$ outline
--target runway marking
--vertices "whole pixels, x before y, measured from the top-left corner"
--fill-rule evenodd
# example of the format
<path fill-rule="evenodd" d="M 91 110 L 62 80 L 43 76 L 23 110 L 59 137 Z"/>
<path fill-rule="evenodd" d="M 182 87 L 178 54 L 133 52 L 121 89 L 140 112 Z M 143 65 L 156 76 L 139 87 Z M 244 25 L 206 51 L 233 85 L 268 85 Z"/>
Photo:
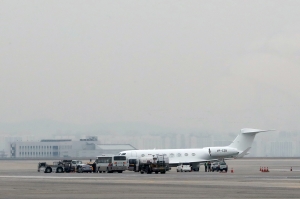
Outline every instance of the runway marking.
<path fill-rule="evenodd" d="M 25 178 L 42 179 L 100 179 L 98 178 L 106 179 L 117 178 L 115 177 L 87 177 L 89 176 L 83 177 L 71 177 L 55 176 L 0 176 L 0 178 Z M 118 178 L 120 178 L 119 176 Z"/>
<path fill-rule="evenodd" d="M 293 177 L 286 177 L 289 179 L 300 179 L 300 176 L 295 176 Z"/>
<path fill-rule="evenodd" d="M 270 181 L 272 181 L 276 179 L 279 180 L 293 180 L 300 179 L 300 176 L 295 176 L 291 177 L 287 176 L 246 176 L 246 178 L 253 179 L 260 179 Z"/>
<path fill-rule="evenodd" d="M 291 171 L 289 170 L 291 169 L 268 169 L 271 171 L 280 171 L 289 172 L 300 172 L 300 170 L 294 170 L 294 169 Z"/>

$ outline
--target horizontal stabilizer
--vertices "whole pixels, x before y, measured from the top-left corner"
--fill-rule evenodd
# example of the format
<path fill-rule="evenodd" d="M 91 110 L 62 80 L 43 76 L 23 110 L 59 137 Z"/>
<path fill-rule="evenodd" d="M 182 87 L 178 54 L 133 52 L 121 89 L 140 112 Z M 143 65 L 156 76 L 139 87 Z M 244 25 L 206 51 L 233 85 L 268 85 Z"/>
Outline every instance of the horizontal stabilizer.
<path fill-rule="evenodd" d="M 248 151 L 252 148 L 250 147 L 249 147 L 241 153 L 236 156 L 235 158 L 240 158 L 244 157 L 244 156 L 249 154 Z"/>
<path fill-rule="evenodd" d="M 241 129 L 241 133 L 246 134 L 254 134 L 262 132 L 272 131 L 276 131 L 272 129 L 273 130 L 264 130 L 258 129 L 244 128 L 245 129 Z"/>

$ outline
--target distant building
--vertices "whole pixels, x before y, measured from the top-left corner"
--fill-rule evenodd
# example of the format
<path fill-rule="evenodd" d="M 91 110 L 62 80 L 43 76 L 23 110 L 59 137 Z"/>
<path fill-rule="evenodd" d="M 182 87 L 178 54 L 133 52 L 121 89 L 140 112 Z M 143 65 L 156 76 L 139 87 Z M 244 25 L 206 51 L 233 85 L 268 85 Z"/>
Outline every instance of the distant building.
<path fill-rule="evenodd" d="M 135 148 L 129 144 L 117 144 L 101 145 L 96 136 L 89 136 L 84 139 L 80 139 L 79 141 L 73 141 L 70 139 L 46 139 L 39 141 L 25 141 L 27 142 L 19 141 L 15 141 L 10 143 L 10 152 L 9 157 L 14 158 L 35 158 L 40 157 L 45 158 L 54 157 L 94 157 L 106 153 L 112 154 L 116 154 L 124 150 L 134 150 Z"/>
<path fill-rule="evenodd" d="M 214 146 L 227 146 L 231 144 L 233 142 L 230 140 L 214 140 L 213 144 L 214 142 Z"/>
<path fill-rule="evenodd" d="M 6 158 L 7 156 L 7 155 L 4 150 L 2 151 L 0 151 L 0 158 Z"/>
<path fill-rule="evenodd" d="M 256 141 L 255 140 L 252 144 L 251 148 L 248 152 L 249 154 L 244 157 L 257 157 L 258 155 L 258 145 Z"/>
<path fill-rule="evenodd" d="M 128 150 L 135 150 L 137 149 L 132 146 L 133 145 L 127 144 L 98 144 L 96 147 L 96 151 L 98 151 L 103 152 L 100 155 L 103 153 L 104 154 L 117 154 L 121 151 Z"/>
<path fill-rule="evenodd" d="M 296 146 L 297 148 L 296 149 L 295 156 L 299 157 L 300 155 L 300 141 L 298 141 L 297 143 L 296 141 Z"/>
<path fill-rule="evenodd" d="M 293 142 L 285 141 L 278 141 L 276 142 L 271 142 L 270 145 L 270 156 L 273 157 L 292 157 L 293 155 Z"/>

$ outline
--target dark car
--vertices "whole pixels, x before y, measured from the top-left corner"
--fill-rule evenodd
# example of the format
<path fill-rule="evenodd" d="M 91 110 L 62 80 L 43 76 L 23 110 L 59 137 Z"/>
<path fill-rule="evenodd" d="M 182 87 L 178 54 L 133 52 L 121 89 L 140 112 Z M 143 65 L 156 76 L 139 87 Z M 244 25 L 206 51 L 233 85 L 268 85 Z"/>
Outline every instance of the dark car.
<path fill-rule="evenodd" d="M 77 166 L 77 172 L 80 173 L 88 172 L 92 173 L 93 171 L 92 166 L 85 164 L 80 164 L 78 165 Z"/>

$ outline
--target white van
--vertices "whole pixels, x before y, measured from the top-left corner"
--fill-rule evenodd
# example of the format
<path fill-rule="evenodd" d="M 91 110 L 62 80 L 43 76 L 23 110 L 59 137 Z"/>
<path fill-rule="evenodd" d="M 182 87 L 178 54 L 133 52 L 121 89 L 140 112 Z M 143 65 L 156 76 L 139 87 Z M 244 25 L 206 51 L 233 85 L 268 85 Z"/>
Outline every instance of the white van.
<path fill-rule="evenodd" d="M 191 172 L 192 168 L 189 162 L 185 162 L 187 163 L 180 163 L 177 167 L 177 172 Z"/>

